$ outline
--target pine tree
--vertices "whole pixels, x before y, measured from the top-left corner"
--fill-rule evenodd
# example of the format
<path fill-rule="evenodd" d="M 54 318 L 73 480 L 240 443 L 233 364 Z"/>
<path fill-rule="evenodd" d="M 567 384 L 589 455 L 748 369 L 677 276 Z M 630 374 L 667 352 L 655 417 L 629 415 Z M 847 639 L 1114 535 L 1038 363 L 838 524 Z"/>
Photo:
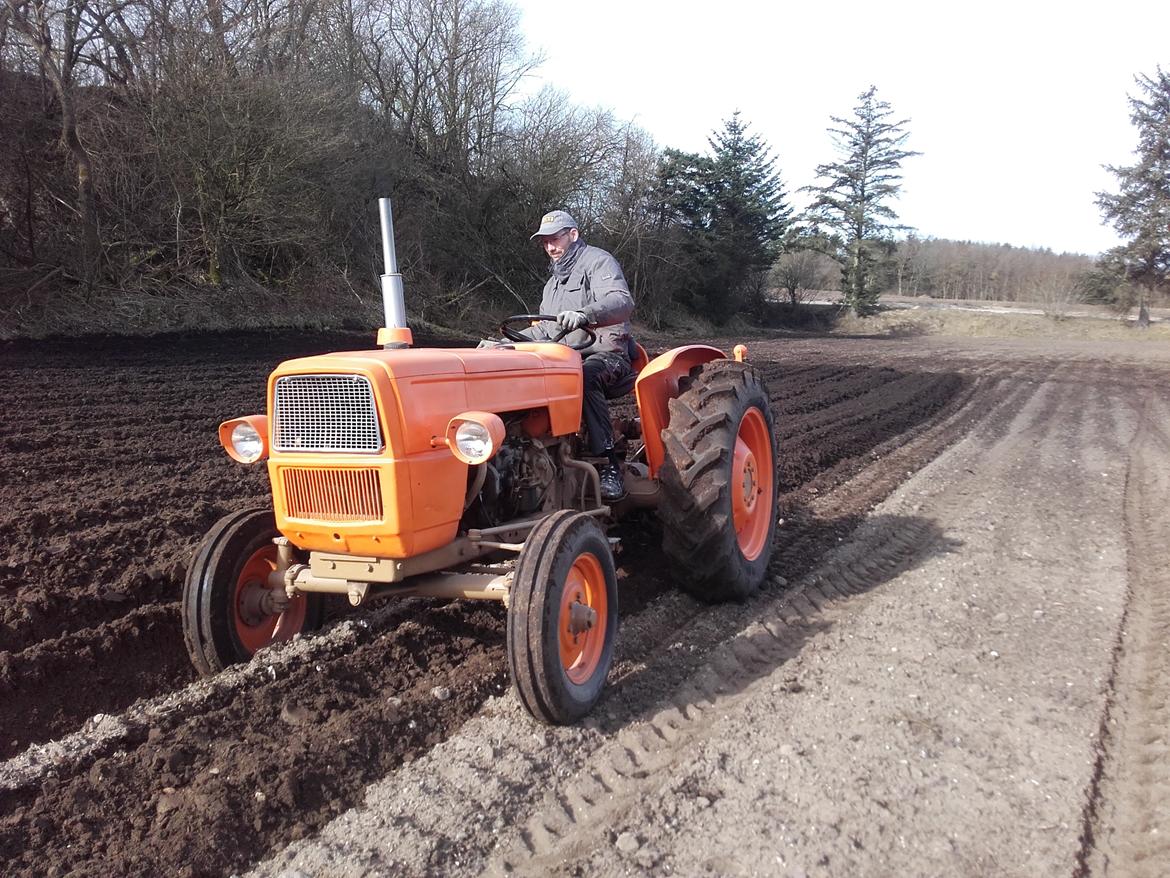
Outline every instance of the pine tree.
<path fill-rule="evenodd" d="M 1120 192 L 1116 194 L 1102 192 L 1097 194 L 1097 202 L 1105 218 L 1126 242 L 1106 254 L 1119 262 L 1127 279 L 1138 288 L 1140 297 L 1139 324 L 1148 326 L 1148 301 L 1151 293 L 1170 287 L 1170 76 L 1158 67 L 1153 77 L 1141 75 L 1135 78 L 1140 90 L 1139 96 L 1130 96 L 1131 120 L 1138 130 L 1137 162 L 1132 166 L 1106 168 L 1118 179 Z"/>
<path fill-rule="evenodd" d="M 889 252 L 889 242 L 894 231 L 905 227 L 897 224 L 897 215 L 888 203 L 899 194 L 901 187 L 901 161 L 919 153 L 902 148 L 910 134 L 902 129 L 910 120 L 891 121 L 892 110 L 889 104 L 876 98 L 876 88 L 872 86 L 861 94 L 852 118 L 830 117 L 839 127 L 828 129 L 841 158 L 835 162 L 819 165 L 815 171 L 823 183 L 804 188 L 816 196 L 808 212 L 813 225 L 824 225 L 842 238 L 843 250 L 836 256 L 842 264 L 846 303 L 858 314 L 868 313 L 875 309 L 880 291 L 876 267 Z"/>
<path fill-rule="evenodd" d="M 705 156 L 667 149 L 660 167 L 660 191 L 665 204 L 686 234 L 684 249 L 694 264 L 690 293 L 691 306 L 720 323 L 744 303 L 751 304 L 762 291 L 765 274 L 773 262 L 792 215 L 776 166 L 776 161 L 762 137 L 750 133 L 737 112 L 709 137 L 710 154 Z"/>

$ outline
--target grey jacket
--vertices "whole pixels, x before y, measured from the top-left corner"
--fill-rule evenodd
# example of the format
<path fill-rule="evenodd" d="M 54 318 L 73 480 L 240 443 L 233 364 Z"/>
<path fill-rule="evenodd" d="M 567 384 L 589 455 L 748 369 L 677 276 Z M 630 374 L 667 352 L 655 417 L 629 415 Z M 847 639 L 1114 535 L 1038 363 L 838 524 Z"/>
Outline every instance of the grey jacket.
<path fill-rule="evenodd" d="M 634 302 L 620 265 L 611 254 L 597 247 L 584 245 L 566 278 L 550 277 L 543 290 L 540 313 L 554 316 L 565 310 L 576 310 L 584 313 L 597 336 L 596 342 L 581 353 L 618 352 L 629 359 L 631 342 L 631 328 L 628 321 L 634 309 Z M 560 333 L 559 327 L 553 321 L 543 321 L 524 332 L 535 340 L 548 340 Z M 570 344 L 585 342 L 587 336 L 583 331 L 577 330 L 568 334 L 561 342 Z"/>

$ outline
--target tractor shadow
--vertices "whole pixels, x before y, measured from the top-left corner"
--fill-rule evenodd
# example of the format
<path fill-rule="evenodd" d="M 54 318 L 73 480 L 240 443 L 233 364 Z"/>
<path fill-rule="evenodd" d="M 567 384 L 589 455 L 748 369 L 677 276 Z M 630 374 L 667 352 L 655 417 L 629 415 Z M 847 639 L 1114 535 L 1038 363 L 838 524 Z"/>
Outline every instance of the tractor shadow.
<path fill-rule="evenodd" d="M 654 597 L 637 599 L 646 583 L 627 589 L 625 583 L 670 576 L 667 560 L 660 551 L 629 558 L 622 593 L 624 622 L 608 694 L 595 712 L 597 729 L 609 735 L 634 722 L 646 721 L 667 707 L 684 705 L 697 690 L 710 701 L 734 696 L 766 677 L 776 675 L 776 685 L 797 693 L 801 688 L 795 673 L 777 673 L 801 654 L 808 642 L 838 625 L 825 610 L 843 608 L 888 582 L 934 558 L 959 552 L 964 543 L 945 534 L 934 519 L 918 516 L 860 514 L 825 520 L 797 514 L 798 524 L 777 538 L 786 540 L 783 550 L 779 544 L 761 592 L 745 602 L 719 605 L 706 604 L 676 590 L 653 588 Z M 644 607 L 635 617 L 628 615 L 627 596 Z"/>

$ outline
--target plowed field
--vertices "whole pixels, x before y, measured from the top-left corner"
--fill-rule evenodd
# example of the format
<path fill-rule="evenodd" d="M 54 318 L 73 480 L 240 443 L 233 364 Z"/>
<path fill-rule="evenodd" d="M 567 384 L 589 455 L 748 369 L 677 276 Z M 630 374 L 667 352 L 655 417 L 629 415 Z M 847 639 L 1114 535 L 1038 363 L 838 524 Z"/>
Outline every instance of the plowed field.
<path fill-rule="evenodd" d="M 304 855 L 309 872 L 344 874 L 525 868 L 577 868 L 614 842 L 599 811 L 594 846 L 558 847 L 530 826 L 497 849 L 496 841 L 536 815 L 552 836 L 541 791 L 660 710 L 663 698 L 719 663 L 723 642 L 754 622 L 801 607 L 803 622 L 769 646 L 768 672 L 803 654 L 833 602 L 880 591 L 924 550 L 941 551 L 951 538 L 934 519 L 904 511 L 884 516 L 885 534 L 829 596 L 808 586 L 874 521 L 875 506 L 973 429 L 1008 436 L 1013 415 L 1031 406 L 1040 422 L 1076 410 L 1080 430 L 1104 458 L 1125 456 L 1131 436 L 1119 432 L 1113 407 L 1083 402 L 1117 400 L 1118 411 L 1163 404 L 1170 362 L 1087 347 L 1038 353 L 1019 345 L 944 345 L 917 341 L 756 341 L 749 348 L 769 387 L 780 444 L 781 525 L 769 585 L 758 600 L 728 608 L 702 607 L 674 590 L 652 515 L 624 524 L 620 569 L 622 636 L 610 690 L 597 716 L 580 729 L 546 731 L 519 714 L 508 691 L 502 606 L 410 600 L 353 613 L 339 601 L 323 633 L 266 651 L 250 664 L 198 681 L 185 652 L 178 606 L 186 562 L 200 536 L 224 513 L 268 504 L 266 473 L 232 463 L 217 446 L 215 427 L 225 418 L 263 410 L 265 377 L 279 359 L 369 344 L 363 336 L 243 335 L 127 341 L 21 344 L 0 347 L 0 389 L 9 415 L 0 426 L 0 778 L 0 873 L 12 876 L 56 874 L 225 875 Z M 440 791 L 391 826 L 402 842 L 346 862 L 296 853 L 320 833 L 323 840 L 346 811 L 373 807 L 387 784 L 403 792 L 418 780 L 411 771 L 468 740 L 486 755 L 480 788 L 499 791 L 448 828 L 438 815 L 463 807 Z M 1121 763 L 1102 748 L 1092 789 L 1087 771 L 1084 833 L 1108 817 L 1101 790 L 1129 788 Z M 602 872 L 654 867 L 637 840 L 627 862 L 596 860 Z M 516 739 L 495 739 L 472 728 L 503 713 Z M 738 691 L 760 676 L 727 670 Z M 1120 651 L 1119 628 L 1105 624 L 1101 634 Z M 1140 672 L 1119 661 L 1111 679 Z M 507 759 L 546 750 L 523 765 Z M 1158 531 L 1147 528 L 1142 539 L 1156 546 Z"/>

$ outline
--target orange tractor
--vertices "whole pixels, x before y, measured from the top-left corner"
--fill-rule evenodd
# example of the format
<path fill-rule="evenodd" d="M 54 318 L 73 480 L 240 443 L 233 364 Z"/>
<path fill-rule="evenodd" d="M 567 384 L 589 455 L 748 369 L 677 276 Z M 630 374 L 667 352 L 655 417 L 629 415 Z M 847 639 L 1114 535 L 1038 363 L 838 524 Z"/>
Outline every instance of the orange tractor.
<path fill-rule="evenodd" d="M 571 723 L 587 713 L 599 699 L 613 658 L 618 622 L 618 593 L 609 527 L 634 508 L 657 508 L 662 522 L 664 549 L 683 588 L 707 602 L 747 597 L 761 585 L 771 554 L 776 518 L 775 438 L 766 389 L 740 345 L 732 358 L 704 344 L 678 347 L 650 360 L 640 348 L 633 387 L 638 409 L 624 467 L 626 497 L 608 506 L 602 502 L 596 462 L 581 455 L 582 370 L 580 353 L 562 344 L 530 342 L 515 329 L 543 315 L 516 315 L 500 328 L 515 344 L 491 349 L 412 348 L 395 261 L 389 201 L 381 200 L 385 274 L 382 281 L 386 320 L 377 348 L 284 361 L 268 380 L 268 413 L 228 420 L 218 433 L 230 457 L 249 464 L 267 460 L 273 507 L 232 513 L 217 522 L 198 546 L 186 576 L 182 605 L 185 640 L 195 667 L 208 675 L 320 624 L 324 594 L 344 594 L 355 607 L 378 597 L 419 596 L 500 600 L 507 606 L 507 655 L 516 692 L 529 713 L 549 723 Z"/>

